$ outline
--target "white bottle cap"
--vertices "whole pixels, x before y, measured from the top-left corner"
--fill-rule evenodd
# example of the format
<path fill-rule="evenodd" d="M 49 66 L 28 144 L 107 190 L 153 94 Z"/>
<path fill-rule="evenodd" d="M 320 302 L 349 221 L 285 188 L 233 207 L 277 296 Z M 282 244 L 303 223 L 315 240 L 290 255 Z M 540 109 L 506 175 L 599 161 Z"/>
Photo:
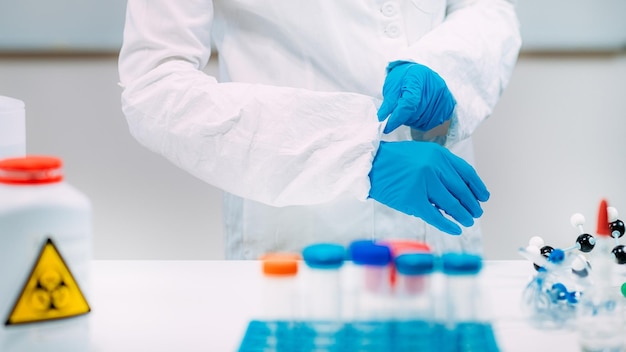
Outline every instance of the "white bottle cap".
<path fill-rule="evenodd" d="M 4 96 L 0 96 L 0 159 L 11 157 L 20 157 L 24 156 L 26 152 L 25 143 L 26 138 L 25 125 L 25 106 L 23 101 L 17 99 Z"/>

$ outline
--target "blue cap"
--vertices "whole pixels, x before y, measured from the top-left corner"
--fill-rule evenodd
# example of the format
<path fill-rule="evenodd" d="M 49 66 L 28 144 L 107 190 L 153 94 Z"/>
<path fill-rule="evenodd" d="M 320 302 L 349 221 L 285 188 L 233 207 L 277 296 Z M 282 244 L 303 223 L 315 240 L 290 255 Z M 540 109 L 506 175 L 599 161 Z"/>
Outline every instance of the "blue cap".
<path fill-rule="evenodd" d="M 390 248 L 384 245 L 378 244 L 370 240 L 359 240 L 351 243 L 349 250 L 352 261 L 356 264 L 361 265 L 384 266 L 389 264 L 392 260 L 392 256 Z"/>
<path fill-rule="evenodd" d="M 411 253 L 407 254 L 403 254 L 399 256 L 395 259 L 395 263 L 396 269 L 400 274 L 413 276 L 431 274 L 434 270 L 435 256 L 430 253 Z"/>
<path fill-rule="evenodd" d="M 336 269 L 342 266 L 345 259 L 346 252 L 344 247 L 338 244 L 326 243 L 319 243 L 305 247 L 302 253 L 305 262 L 310 268 L 327 269 Z"/>
<path fill-rule="evenodd" d="M 466 253 L 446 253 L 441 256 L 442 266 L 442 270 L 444 274 L 453 275 L 464 275 L 477 274 L 482 269 L 482 259 L 480 256 Z"/>

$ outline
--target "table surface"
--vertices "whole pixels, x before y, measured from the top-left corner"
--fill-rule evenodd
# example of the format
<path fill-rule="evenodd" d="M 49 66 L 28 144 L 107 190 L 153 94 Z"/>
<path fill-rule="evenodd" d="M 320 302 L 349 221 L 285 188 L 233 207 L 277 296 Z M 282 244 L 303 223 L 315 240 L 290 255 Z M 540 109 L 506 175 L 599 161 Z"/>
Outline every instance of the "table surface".
<path fill-rule="evenodd" d="M 248 323 L 259 311 L 258 293 L 262 278 L 259 262 L 253 261 L 93 261 L 92 266 L 90 300 L 92 310 L 90 314 L 91 340 L 92 350 L 96 352 L 153 351 L 236 351 L 245 332 Z M 482 272 L 484 285 L 488 288 L 492 322 L 500 349 L 505 352 L 528 351 L 578 351 L 576 333 L 572 329 L 544 330 L 533 328 L 524 317 L 520 308 L 521 293 L 535 271 L 528 261 L 487 261 Z"/>

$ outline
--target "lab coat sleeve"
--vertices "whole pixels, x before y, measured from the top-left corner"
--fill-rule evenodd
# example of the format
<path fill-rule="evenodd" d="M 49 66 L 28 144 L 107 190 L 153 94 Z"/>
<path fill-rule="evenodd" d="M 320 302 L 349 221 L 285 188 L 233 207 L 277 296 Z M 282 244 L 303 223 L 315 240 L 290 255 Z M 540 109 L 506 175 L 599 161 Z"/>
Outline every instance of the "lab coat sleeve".
<path fill-rule="evenodd" d="M 350 196 L 363 200 L 367 198 L 370 186 L 368 175 L 384 127 L 376 117 L 378 100 L 361 94 L 314 91 L 247 83 L 221 83 L 202 71 L 210 57 L 210 32 L 213 16 L 211 1 L 129 0 L 123 44 L 119 59 L 120 84 L 123 88 L 122 107 L 132 135 L 147 148 L 164 156 L 176 165 L 212 185 L 239 196 L 274 206 L 322 203 L 340 196 Z"/>
<path fill-rule="evenodd" d="M 505 0 L 449 0 L 447 7 L 447 13 L 444 22 L 432 30 L 410 46 L 397 59 L 413 61 L 426 65 L 435 71 L 445 80 L 457 103 L 447 135 L 446 145 L 450 146 L 470 136 L 484 119 L 490 116 L 497 102 L 508 83 L 518 56 L 521 40 L 518 21 L 513 2 Z"/>

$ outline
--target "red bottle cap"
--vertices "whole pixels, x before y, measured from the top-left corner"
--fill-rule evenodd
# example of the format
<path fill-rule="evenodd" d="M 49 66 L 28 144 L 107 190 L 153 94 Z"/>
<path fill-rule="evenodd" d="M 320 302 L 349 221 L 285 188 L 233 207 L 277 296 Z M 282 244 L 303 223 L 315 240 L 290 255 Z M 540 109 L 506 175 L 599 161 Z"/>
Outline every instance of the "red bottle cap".
<path fill-rule="evenodd" d="M 12 158 L 0 160 L 0 183 L 28 185 L 29 184 L 36 184 L 55 183 L 63 180 L 62 165 L 62 161 L 60 158 L 48 156 L 28 156 L 20 158 Z"/>

